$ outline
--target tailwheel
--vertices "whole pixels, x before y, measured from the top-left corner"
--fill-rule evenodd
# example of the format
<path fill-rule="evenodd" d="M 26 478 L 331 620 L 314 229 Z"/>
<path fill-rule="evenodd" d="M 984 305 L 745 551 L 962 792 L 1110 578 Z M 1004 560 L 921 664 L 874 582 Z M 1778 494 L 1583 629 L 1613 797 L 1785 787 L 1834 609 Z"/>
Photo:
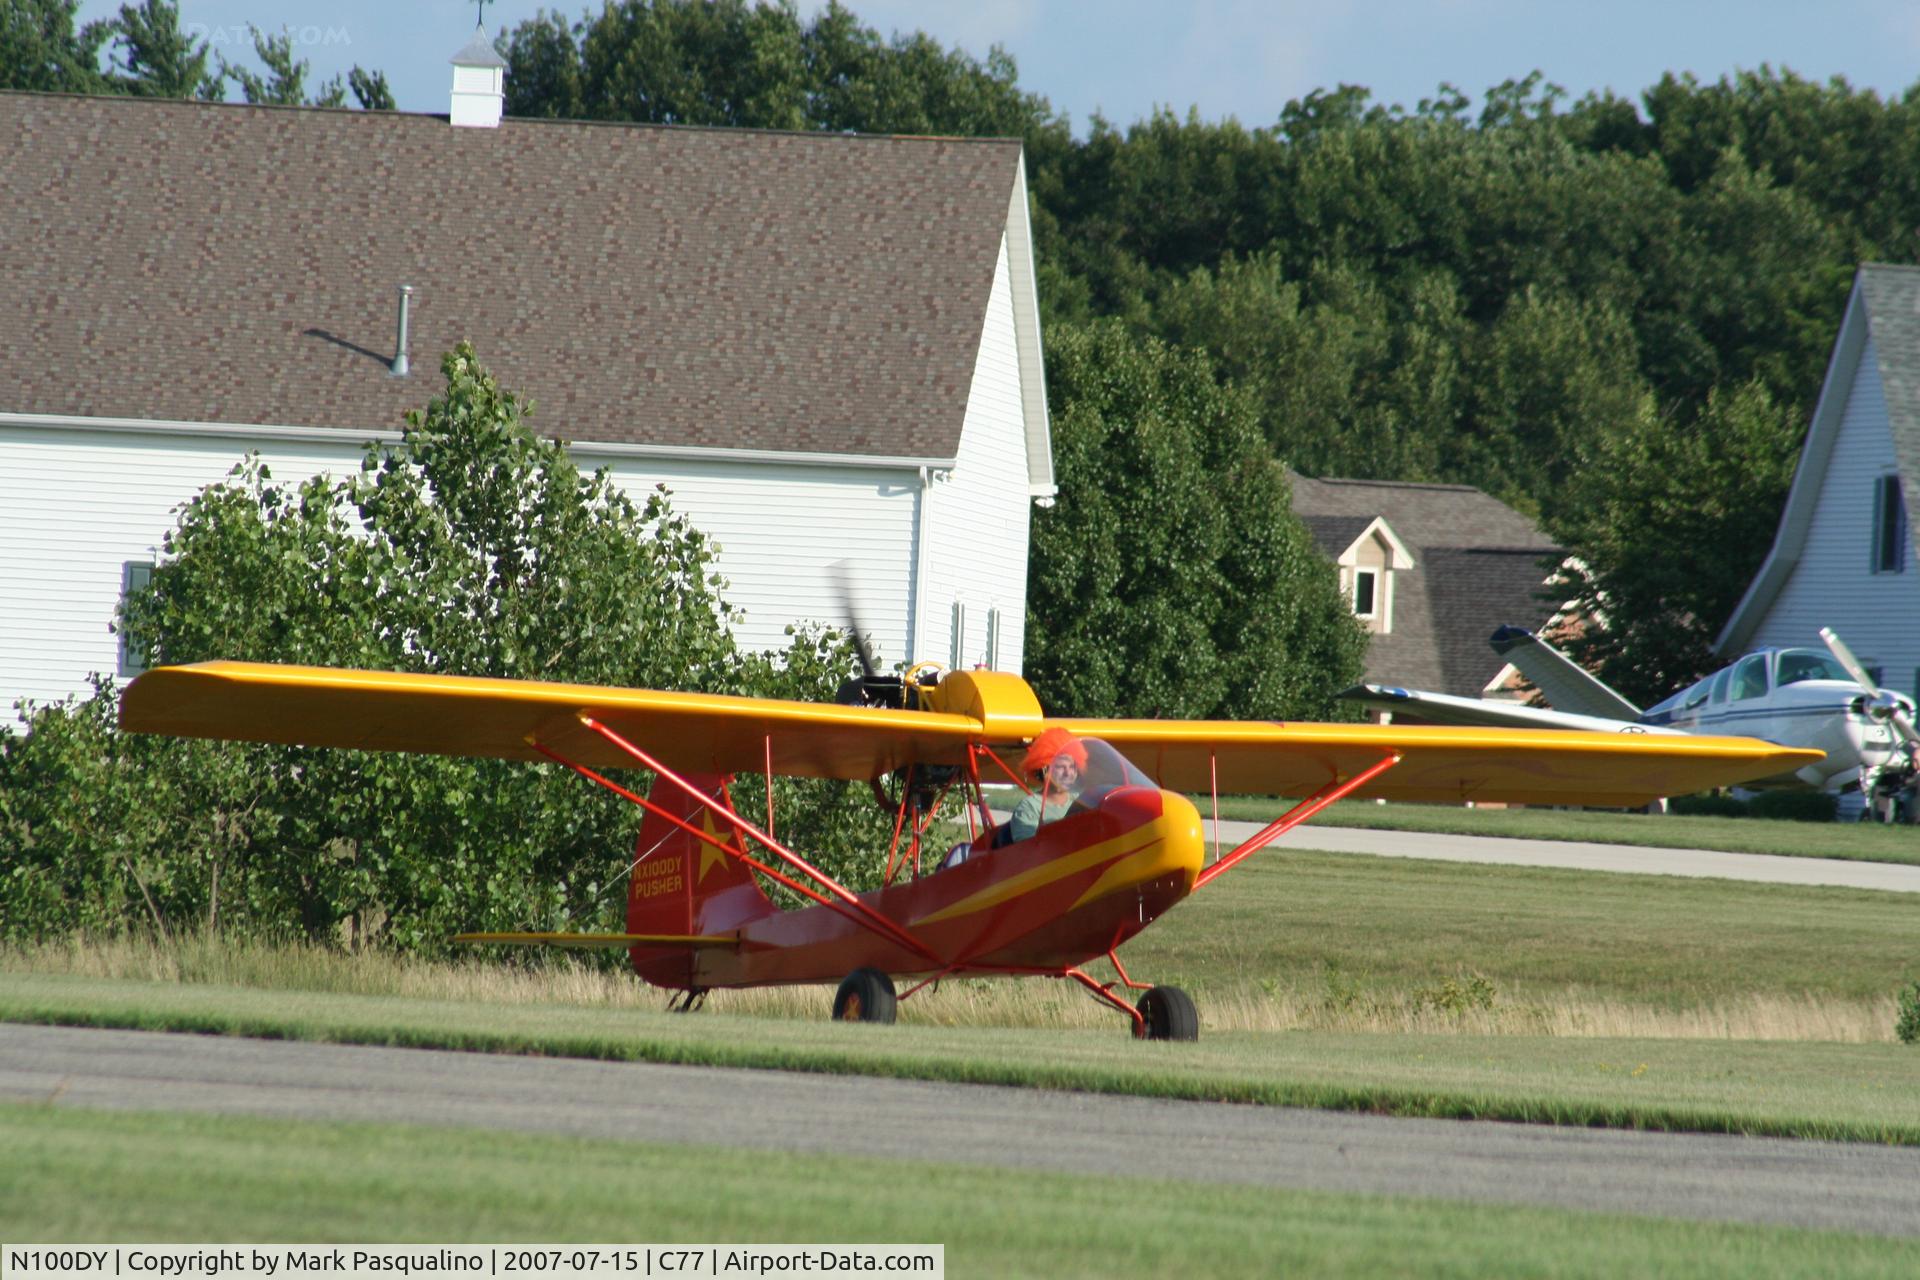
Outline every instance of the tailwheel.
<path fill-rule="evenodd" d="M 1139 1034 L 1150 1040 L 1196 1041 L 1199 1029 L 1197 1011 L 1190 996 L 1181 988 L 1170 986 L 1154 986 L 1143 995 L 1136 1006 L 1141 1018 Z"/>
<path fill-rule="evenodd" d="M 890 977 L 877 969 L 863 967 L 854 971 L 839 986 L 833 1006 L 834 1020 L 890 1024 L 895 1021 L 897 1009 L 896 991 Z"/>

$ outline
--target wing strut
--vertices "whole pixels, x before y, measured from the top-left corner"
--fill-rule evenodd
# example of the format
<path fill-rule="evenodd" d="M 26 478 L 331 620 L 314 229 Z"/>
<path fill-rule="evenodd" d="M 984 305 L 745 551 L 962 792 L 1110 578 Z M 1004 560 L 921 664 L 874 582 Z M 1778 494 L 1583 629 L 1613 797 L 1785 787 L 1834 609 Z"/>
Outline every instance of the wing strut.
<path fill-rule="evenodd" d="M 1291 809 L 1281 817 L 1200 872 L 1193 886 L 1196 890 L 1289 830 L 1312 817 L 1400 762 L 1402 757 L 1397 751 L 1343 782 L 1332 782 Z"/>
<path fill-rule="evenodd" d="M 742 834 L 756 842 L 811 879 L 839 902 L 826 904 L 857 922 L 943 968 L 946 963 L 915 937 L 859 899 L 851 891 L 727 807 L 721 806 L 698 788 L 604 724 L 584 713 L 577 715 L 578 721 L 645 767 L 674 784 Z M 730 856 L 741 857 L 735 850 L 724 849 Z"/>

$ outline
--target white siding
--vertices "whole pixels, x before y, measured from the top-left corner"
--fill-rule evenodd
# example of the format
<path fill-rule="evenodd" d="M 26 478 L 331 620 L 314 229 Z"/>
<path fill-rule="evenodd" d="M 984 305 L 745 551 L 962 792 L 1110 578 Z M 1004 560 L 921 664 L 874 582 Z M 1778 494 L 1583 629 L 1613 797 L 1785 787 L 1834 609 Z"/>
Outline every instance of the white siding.
<path fill-rule="evenodd" d="M 1895 458 L 1874 345 L 1871 338 L 1864 344 L 1798 562 L 1753 634 L 1749 647 L 1776 645 L 1820 645 L 1819 627 L 1832 626 L 1867 666 L 1882 668 L 1884 683 L 1903 692 L 1915 692 L 1916 668 L 1920 666 L 1920 567 L 1909 554 L 1904 573 L 1871 573 L 1875 510 L 1874 489 L 1879 477 L 1895 471 Z"/>
<path fill-rule="evenodd" d="M 745 613 L 734 629 L 737 641 L 747 650 L 786 648 L 785 626 L 806 620 L 841 627 L 846 620 L 828 569 L 839 560 L 847 562 L 853 600 L 863 629 L 872 636 L 884 666 L 906 658 L 913 548 L 919 486 L 916 470 L 624 459 L 608 464 L 619 484 L 641 503 L 657 482 L 667 485 L 673 506 L 718 545 L 714 569 L 729 581 L 722 598 Z M 575 453 L 585 470 L 604 463 L 584 447 Z"/>
<path fill-rule="evenodd" d="M 948 479 L 935 483 L 929 494 L 926 606 L 919 611 L 916 656 L 947 662 L 951 653 L 955 601 L 964 605 L 963 667 L 987 661 L 989 614 L 998 610 L 1000 621 L 998 668 L 1019 674 L 1023 665 L 1027 567 L 1031 508 L 1026 437 L 1007 244 L 1003 237 L 970 393 L 956 467 Z"/>
<path fill-rule="evenodd" d="M 277 483 L 357 469 L 362 451 L 352 444 L 283 443 L 101 430 L 0 427 L 0 711 L 22 696 L 45 702 L 84 691 L 91 672 L 114 673 L 118 663 L 117 639 L 110 632 L 126 561 L 156 560 L 160 540 L 175 524 L 177 507 L 206 485 L 223 478 L 250 448 L 259 450 Z M 657 482 L 668 485 L 674 507 L 718 544 L 714 569 L 730 581 L 722 597 L 744 612 L 735 635 L 746 649 L 783 649 L 787 624 L 810 620 L 837 626 L 845 620 L 826 569 L 846 560 L 859 615 L 888 663 L 905 657 L 919 483 L 917 471 L 759 463 L 605 459 L 581 448 L 576 458 L 585 469 L 607 464 L 618 482 L 641 503 Z"/>
<path fill-rule="evenodd" d="M 176 522 L 174 509 L 202 488 L 225 477 L 248 450 L 236 441 L 172 435 L 0 427 L 0 712 L 21 696 L 46 702 L 84 691 L 90 673 L 114 674 L 118 662 L 117 639 L 108 630 L 117 606 L 125 561 L 155 560 L 160 539 Z M 276 481 L 295 481 L 326 471 L 357 470 L 360 449 L 343 444 L 295 443 L 257 448 Z"/>

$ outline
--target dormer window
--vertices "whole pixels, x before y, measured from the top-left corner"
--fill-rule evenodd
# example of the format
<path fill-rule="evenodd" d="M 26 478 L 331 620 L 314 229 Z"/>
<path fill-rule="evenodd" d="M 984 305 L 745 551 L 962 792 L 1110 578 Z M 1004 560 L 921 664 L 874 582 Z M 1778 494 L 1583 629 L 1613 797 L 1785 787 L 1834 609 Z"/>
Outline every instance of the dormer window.
<path fill-rule="evenodd" d="M 1368 631 L 1375 634 L 1386 634 L 1392 632 L 1396 574 L 1415 567 L 1410 553 L 1383 518 L 1373 518 L 1335 561 L 1339 567 L 1341 589 L 1347 595 L 1355 615 L 1364 622 Z"/>
<path fill-rule="evenodd" d="M 1374 569 L 1355 569 L 1353 576 L 1353 609 L 1356 616 L 1366 619 L 1376 618 L 1378 597 L 1379 571 Z"/>

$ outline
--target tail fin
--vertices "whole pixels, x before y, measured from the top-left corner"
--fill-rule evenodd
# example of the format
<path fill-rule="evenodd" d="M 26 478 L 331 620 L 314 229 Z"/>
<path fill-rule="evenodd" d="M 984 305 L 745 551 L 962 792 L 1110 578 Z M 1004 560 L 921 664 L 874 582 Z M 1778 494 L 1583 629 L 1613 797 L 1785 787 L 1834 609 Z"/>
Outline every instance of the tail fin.
<path fill-rule="evenodd" d="M 1549 704 L 1556 710 L 1628 722 L 1638 720 L 1642 710 L 1523 627 L 1503 626 L 1490 637 L 1490 645 L 1544 694 Z"/>
<path fill-rule="evenodd" d="M 650 811 L 641 826 L 636 844 L 628 898 L 628 932 L 638 934 L 697 935 L 722 933 L 772 913 L 775 909 L 744 863 Z M 668 780 L 659 779 L 648 799 L 735 852 L 745 852 L 740 833 L 717 819 L 711 809 Z M 656 986 L 687 988 L 693 987 L 693 951 L 687 948 L 635 947 L 629 950 L 636 973 Z M 696 773 L 686 778 L 697 790 L 731 808 L 723 777 Z"/>

